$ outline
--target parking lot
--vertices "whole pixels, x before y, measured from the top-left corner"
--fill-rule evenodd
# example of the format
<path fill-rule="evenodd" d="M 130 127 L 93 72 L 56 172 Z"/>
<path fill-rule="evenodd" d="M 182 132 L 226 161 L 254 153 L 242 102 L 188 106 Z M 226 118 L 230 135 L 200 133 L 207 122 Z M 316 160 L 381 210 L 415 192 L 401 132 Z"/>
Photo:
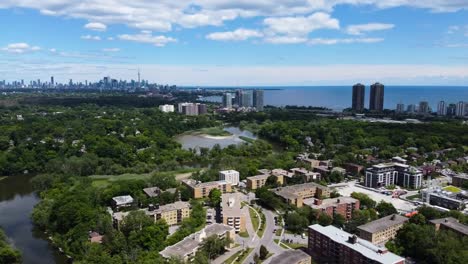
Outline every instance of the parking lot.
<path fill-rule="evenodd" d="M 343 196 L 350 196 L 354 192 L 358 192 L 367 194 L 370 198 L 378 202 L 382 200 L 393 204 L 395 208 L 401 212 L 409 212 L 413 211 L 416 207 L 414 204 L 397 198 L 392 198 L 392 196 L 383 194 L 366 189 L 358 186 L 353 182 L 350 182 L 345 185 L 341 185 L 334 188 Z"/>

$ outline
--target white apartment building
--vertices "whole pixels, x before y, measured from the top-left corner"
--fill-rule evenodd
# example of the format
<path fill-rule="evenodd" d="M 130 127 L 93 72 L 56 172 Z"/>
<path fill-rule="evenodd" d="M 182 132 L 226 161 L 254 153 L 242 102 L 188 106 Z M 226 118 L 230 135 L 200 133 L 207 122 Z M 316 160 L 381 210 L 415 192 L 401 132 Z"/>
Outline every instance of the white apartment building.
<path fill-rule="evenodd" d="M 175 110 L 174 105 L 170 105 L 166 104 L 167 105 L 161 105 L 159 106 L 159 110 L 165 113 L 174 112 Z"/>
<path fill-rule="evenodd" d="M 219 180 L 221 181 L 225 181 L 231 183 L 231 185 L 236 186 L 239 184 L 239 180 L 240 176 L 239 172 L 234 170 L 227 170 L 223 171 L 220 171 L 219 174 Z"/>

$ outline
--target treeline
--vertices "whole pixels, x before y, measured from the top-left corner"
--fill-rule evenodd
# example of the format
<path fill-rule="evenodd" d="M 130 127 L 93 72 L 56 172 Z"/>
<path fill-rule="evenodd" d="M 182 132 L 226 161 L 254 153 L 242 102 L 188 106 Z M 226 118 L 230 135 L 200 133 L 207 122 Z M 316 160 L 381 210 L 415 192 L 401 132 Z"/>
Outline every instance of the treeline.
<path fill-rule="evenodd" d="M 0 263 L 11 264 L 17 264 L 22 263 L 22 259 L 21 254 L 18 250 L 15 249 L 8 243 L 7 238 L 5 234 L 1 228 L 0 231 Z"/>
<path fill-rule="evenodd" d="M 416 147 L 419 154 L 450 148 L 455 148 L 451 156 L 462 155 L 466 152 L 462 146 L 468 146 L 467 126 L 456 122 L 442 123 L 406 124 L 391 124 L 325 119 L 313 121 L 297 120 L 287 121 L 265 122 L 260 126 L 259 136 L 278 143 L 285 148 L 302 152 L 307 146 L 311 152 L 324 152 L 324 158 L 334 158 L 337 165 L 343 162 L 362 162 L 356 154 L 371 155 L 385 159 L 397 155 L 404 155 L 406 149 Z M 311 139 L 312 146 L 308 145 L 306 141 L 307 137 Z"/>

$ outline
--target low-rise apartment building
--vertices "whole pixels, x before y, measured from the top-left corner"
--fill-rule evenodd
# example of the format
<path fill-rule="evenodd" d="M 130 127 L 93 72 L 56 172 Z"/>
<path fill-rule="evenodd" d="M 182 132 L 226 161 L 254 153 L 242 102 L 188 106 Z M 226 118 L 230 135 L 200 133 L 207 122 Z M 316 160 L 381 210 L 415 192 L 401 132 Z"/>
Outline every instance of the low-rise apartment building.
<path fill-rule="evenodd" d="M 219 216 L 219 220 L 224 224 L 233 227 L 236 233 L 243 232 L 246 230 L 246 217 L 244 212 L 241 208 L 241 200 L 242 194 L 238 193 L 227 193 L 222 195 L 222 199 Z"/>
<path fill-rule="evenodd" d="M 302 202 L 307 205 L 313 209 L 318 210 L 323 213 L 329 215 L 327 216 L 333 217 L 338 214 L 343 216 L 347 220 L 351 219 L 354 211 L 359 210 L 360 204 L 359 200 L 355 199 L 351 197 L 337 197 L 339 198 L 319 199 L 306 199 Z"/>
<path fill-rule="evenodd" d="M 446 191 L 439 189 L 429 189 L 422 191 L 422 200 L 430 204 L 452 210 L 461 210 L 465 208 L 468 200 L 461 198 L 457 194 Z"/>
<path fill-rule="evenodd" d="M 263 175 L 259 175 L 248 177 L 247 178 L 246 184 L 248 189 L 253 190 L 255 190 L 264 186 L 265 186 L 266 183 L 268 178 L 272 176 L 276 178 L 276 180 L 277 184 L 282 185 L 284 182 L 284 177 L 281 175 L 265 174 L 261 174 Z"/>
<path fill-rule="evenodd" d="M 232 188 L 231 183 L 230 183 L 226 181 L 217 181 L 201 183 L 201 182 L 191 179 L 185 179 L 187 180 L 182 180 L 182 183 L 188 187 L 192 192 L 192 195 L 194 199 L 204 198 L 208 197 L 211 190 L 215 189 L 219 189 L 222 193 L 227 193 L 232 192 Z"/>
<path fill-rule="evenodd" d="M 275 264 L 311 264 L 311 256 L 301 250 L 297 249 L 295 250 L 288 250 L 284 251 L 281 253 L 276 255 L 271 259 L 270 263 Z"/>
<path fill-rule="evenodd" d="M 462 187 L 467 184 L 468 184 L 468 174 L 462 173 L 464 174 L 458 174 L 453 176 L 452 179 L 452 184 L 453 186 Z"/>
<path fill-rule="evenodd" d="M 366 187 L 376 188 L 383 187 L 391 185 L 397 185 L 408 188 L 417 189 L 422 186 L 422 180 L 423 176 L 421 171 L 415 168 L 405 164 L 397 163 L 383 163 L 374 165 L 366 170 L 364 183 Z"/>
<path fill-rule="evenodd" d="M 289 204 L 295 205 L 297 207 L 302 207 L 304 199 L 314 198 L 318 198 L 322 199 L 330 196 L 330 190 L 328 187 L 320 185 L 316 183 L 311 182 L 307 183 L 277 188 L 271 190 L 278 196 L 282 198 Z"/>
<path fill-rule="evenodd" d="M 155 222 L 160 219 L 164 219 L 169 226 L 180 224 L 186 218 L 190 217 L 191 209 L 190 203 L 186 202 L 178 201 L 177 202 L 160 206 L 158 205 L 149 205 L 149 207 L 145 209 L 139 209 L 145 212 L 145 214 L 153 218 Z M 130 212 L 117 212 L 112 214 L 114 223 L 117 227 L 119 229 L 121 223 L 124 219 Z"/>
<path fill-rule="evenodd" d="M 431 222 L 435 227 L 436 231 L 441 230 L 449 230 L 463 236 L 468 236 L 468 226 L 460 223 L 459 222 L 458 220 L 452 217 L 448 217 L 446 218 L 430 220 L 430 224 Z"/>
<path fill-rule="evenodd" d="M 403 227 L 404 223 L 406 223 L 409 219 L 403 216 L 396 214 L 390 215 L 368 223 L 360 226 L 358 226 L 358 236 L 361 238 L 371 242 L 372 243 L 378 245 L 384 244 L 388 241 L 395 238 L 397 231 Z"/>
<path fill-rule="evenodd" d="M 357 263 L 380 264 L 405 264 L 405 259 L 404 258 L 394 254 L 383 248 L 376 246 L 370 242 L 359 238 L 336 227 L 332 226 L 323 226 L 317 224 L 309 226 L 308 247 L 308 252 L 317 263 L 331 263 L 352 264 Z"/>
<path fill-rule="evenodd" d="M 171 246 L 167 247 L 162 251 L 161 250 L 160 255 L 167 259 L 174 258 L 181 259 L 186 263 L 190 263 L 195 256 L 200 246 L 204 239 L 211 236 L 216 235 L 219 239 L 227 238 L 234 242 L 235 236 L 234 228 L 221 224 L 212 224 L 207 226 L 200 231 L 190 235 L 186 237 L 181 241 Z M 230 247 L 234 244 L 232 243 L 228 246 Z"/>

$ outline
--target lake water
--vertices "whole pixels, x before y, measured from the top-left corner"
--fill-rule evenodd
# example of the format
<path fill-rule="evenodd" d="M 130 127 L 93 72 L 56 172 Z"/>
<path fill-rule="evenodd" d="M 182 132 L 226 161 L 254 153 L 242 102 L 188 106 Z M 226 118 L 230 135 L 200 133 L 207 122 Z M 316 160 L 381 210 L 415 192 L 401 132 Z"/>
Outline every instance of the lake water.
<path fill-rule="evenodd" d="M 227 137 L 219 138 L 211 138 L 201 135 L 185 134 L 181 135 L 176 138 L 177 141 L 182 144 L 182 148 L 187 149 L 198 149 L 202 147 L 207 148 L 211 148 L 218 143 L 222 149 L 230 145 L 235 145 L 247 142 L 238 137 L 242 136 L 254 139 L 257 137 L 250 131 L 242 130 L 237 127 L 227 127 L 223 129 L 229 132 L 233 135 Z"/>
<path fill-rule="evenodd" d="M 12 243 L 14 247 L 20 250 L 22 254 L 24 264 L 33 264 L 66 263 L 66 258 L 53 248 L 46 238 L 46 235 L 40 231 L 35 229 L 30 218 L 31 213 L 33 208 L 40 200 L 34 191 L 30 183 L 31 176 L 23 175 L 9 177 L 0 181 L 0 225 L 4 230 L 7 236 Z"/>
<path fill-rule="evenodd" d="M 291 105 L 306 106 L 318 106 L 330 108 L 334 110 L 342 110 L 351 106 L 352 94 L 352 87 L 348 86 L 314 86 L 312 87 L 276 87 L 279 89 L 270 89 L 267 87 L 246 87 L 246 89 L 254 88 L 257 89 L 265 89 L 264 100 L 264 105 L 281 106 Z M 427 101 L 434 111 L 436 111 L 438 102 L 443 100 L 447 103 L 456 103 L 460 101 L 464 101 L 468 102 L 468 86 L 464 87 L 422 86 L 386 86 L 384 104 L 385 108 L 395 110 L 397 103 L 402 103 L 406 106 L 410 104 L 419 104 L 420 101 Z M 370 87 L 366 85 L 365 107 L 368 108 L 369 102 Z M 221 102 L 221 97 L 211 97 L 211 101 Z M 225 88 L 212 88 L 215 89 L 227 89 Z"/>

